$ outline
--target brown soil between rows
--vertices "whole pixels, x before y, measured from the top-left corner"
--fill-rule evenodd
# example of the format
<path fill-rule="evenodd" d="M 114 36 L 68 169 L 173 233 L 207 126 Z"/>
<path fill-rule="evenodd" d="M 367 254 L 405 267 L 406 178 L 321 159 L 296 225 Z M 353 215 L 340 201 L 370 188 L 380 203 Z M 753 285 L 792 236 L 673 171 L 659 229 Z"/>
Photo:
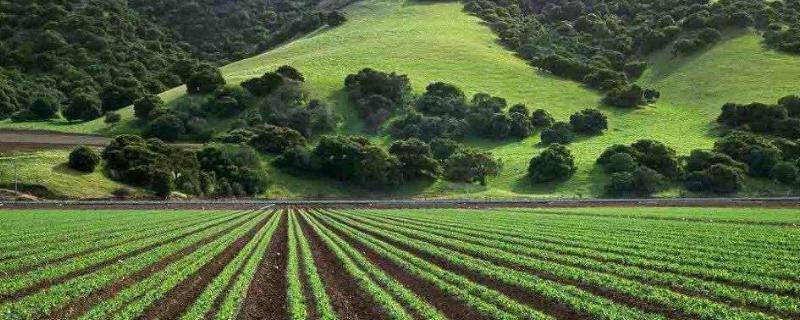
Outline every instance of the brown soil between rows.
<path fill-rule="evenodd" d="M 116 281 L 79 299 L 74 300 L 70 304 L 65 306 L 50 313 L 46 318 L 51 319 L 68 319 L 75 318 L 87 312 L 91 307 L 100 302 L 111 298 L 124 289 L 151 276 L 151 275 L 164 269 L 171 264 L 190 254 L 206 244 L 210 243 L 258 216 L 252 212 L 248 212 L 243 214 L 244 215 L 250 214 L 250 216 L 227 227 L 223 230 L 208 236 L 188 246 L 170 254 L 158 261 L 134 273 Z M 220 225 L 234 220 L 242 215 L 238 215 L 232 218 L 214 225 Z M 185 237 L 202 231 L 201 229 L 184 236 Z M 214 226 L 212 226 L 202 228 L 206 230 Z"/>
<path fill-rule="evenodd" d="M 219 296 L 216 297 L 208 311 L 204 316 L 204 319 L 209 320 L 213 319 L 218 312 L 225 299 L 236 282 L 242 274 L 244 269 L 247 265 L 247 262 L 258 252 L 255 248 L 244 258 L 243 262 L 237 269 L 234 273 L 231 279 L 223 288 L 220 292 Z M 275 210 L 272 215 L 279 214 L 279 211 Z M 255 240 L 260 242 L 260 239 Z M 281 217 L 277 218 L 281 220 Z"/>
<path fill-rule="evenodd" d="M 332 250 L 325 245 L 320 237 L 312 228 L 308 221 L 300 219 L 302 231 L 308 241 L 312 251 L 315 264 L 322 279 L 334 310 L 340 319 L 357 320 L 371 320 L 388 319 L 387 315 L 377 301 L 361 288 L 355 279 L 346 271 L 345 267 Z"/>
<path fill-rule="evenodd" d="M 42 261 L 13 270 L 6 272 L 1 276 L 5 277 L 9 277 L 29 272 L 36 269 L 46 266 L 61 263 L 71 259 L 76 258 L 98 252 L 110 248 L 119 246 L 152 237 L 152 235 L 145 235 L 136 237 L 129 238 L 119 241 L 69 254 L 60 257 Z M 178 226 L 165 230 L 161 231 L 161 233 L 170 233 L 182 229 L 191 228 L 214 219 L 207 219 L 194 222 L 187 225 Z M 160 227 L 158 226 L 153 226 L 140 231 L 140 233 L 156 230 Z"/>
<path fill-rule="evenodd" d="M 433 284 L 410 273 L 393 262 L 385 258 L 375 251 L 360 242 L 356 239 L 344 233 L 327 223 L 320 221 L 340 237 L 346 240 L 351 246 L 364 255 L 367 259 L 400 283 L 433 306 L 449 319 L 489 319 L 470 307 L 469 305 L 453 296 L 447 294 Z M 418 315 L 421 320 L 423 318 Z"/>
<path fill-rule="evenodd" d="M 212 280 L 218 276 L 223 270 L 239 253 L 249 242 L 253 240 L 258 231 L 266 225 L 271 215 L 267 215 L 246 233 L 238 238 L 210 261 L 204 265 L 196 272 L 182 281 L 166 293 L 161 299 L 150 306 L 142 313 L 139 319 L 177 319 L 202 293 Z"/>
<path fill-rule="evenodd" d="M 587 319 L 592 317 L 574 310 L 562 303 L 557 302 L 523 288 L 506 284 L 459 265 L 452 264 L 448 261 L 439 257 L 425 253 L 395 240 L 389 238 L 372 229 L 368 229 L 350 224 L 333 215 L 328 215 L 333 219 L 350 226 L 358 230 L 431 263 L 442 269 L 458 274 L 465 277 L 471 281 L 497 291 L 518 302 L 529 306 L 552 316 L 558 319 L 566 319 L 570 320 Z"/>
<path fill-rule="evenodd" d="M 282 214 L 278 227 L 270 241 L 270 244 L 263 257 L 250 284 L 237 319 L 249 320 L 266 319 L 288 319 L 287 300 L 288 284 L 285 277 L 286 272 L 288 252 L 288 234 L 286 214 Z"/>

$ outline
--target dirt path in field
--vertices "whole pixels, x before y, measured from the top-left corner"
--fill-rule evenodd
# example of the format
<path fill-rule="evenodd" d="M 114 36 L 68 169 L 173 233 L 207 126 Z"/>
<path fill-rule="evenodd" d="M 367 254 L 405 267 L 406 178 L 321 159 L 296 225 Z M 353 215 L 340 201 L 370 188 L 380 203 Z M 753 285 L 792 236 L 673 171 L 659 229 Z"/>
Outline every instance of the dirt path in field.
<path fill-rule="evenodd" d="M 93 146 L 106 146 L 110 140 L 110 138 L 92 135 L 62 133 L 51 131 L 27 130 L 20 130 L 0 129 L 0 152 L 7 151 L 22 151 L 61 148 L 67 148 L 80 145 Z"/>
<path fill-rule="evenodd" d="M 327 247 L 305 219 L 299 219 L 302 231 L 309 242 L 314 260 L 334 309 L 340 319 L 357 320 L 372 320 L 387 319 L 387 316 L 378 303 L 358 285 L 357 281 L 347 272 L 344 266 L 331 249 Z"/>
<path fill-rule="evenodd" d="M 510 286 L 501 282 L 468 269 L 462 266 L 454 265 L 444 259 L 419 251 L 400 242 L 389 238 L 374 230 L 352 225 L 342 220 L 334 215 L 329 215 L 332 219 L 350 226 L 402 250 L 410 253 L 443 269 L 463 276 L 475 283 L 480 284 L 497 291 L 518 302 L 529 306 L 552 316 L 558 319 L 577 320 L 591 318 L 586 315 L 580 313 L 559 302 L 550 300 L 545 297 L 520 287 Z"/>
<path fill-rule="evenodd" d="M 282 214 L 281 220 L 257 269 L 241 308 L 238 319 L 250 320 L 271 319 L 288 319 L 287 300 L 288 285 L 286 279 L 286 274 L 288 247 L 288 222 L 286 214 Z"/>
<path fill-rule="evenodd" d="M 203 292 L 203 291 L 223 270 L 239 253 L 249 242 L 253 240 L 258 231 L 266 225 L 272 215 L 279 213 L 274 212 L 265 217 L 260 221 L 245 234 L 241 236 L 196 272 L 182 281 L 176 286 L 166 293 L 161 299 L 150 306 L 142 313 L 139 319 L 176 319 L 180 317 Z"/>
<path fill-rule="evenodd" d="M 163 258 L 159 261 L 147 267 L 116 281 L 81 298 L 76 300 L 60 309 L 54 311 L 45 318 L 50 319 L 69 319 L 78 317 L 88 311 L 91 307 L 100 302 L 114 297 L 117 293 L 132 285 L 149 277 L 153 274 L 164 269 L 171 264 L 190 254 L 199 248 L 219 238 L 232 231 L 236 228 L 256 218 L 256 214 L 251 211 L 243 214 L 249 214 L 250 216 L 227 227 L 223 230 L 208 236 L 198 241 Z M 237 216 L 216 225 L 232 221 L 242 215 Z M 89 272 L 97 271 L 97 267 Z"/>
<path fill-rule="evenodd" d="M 146 234 L 141 236 L 128 238 L 104 245 L 69 254 L 61 257 L 40 261 L 34 264 L 24 266 L 18 269 L 6 272 L 1 276 L 6 277 L 15 276 L 21 274 L 26 273 L 39 268 L 64 262 L 71 259 L 91 254 L 114 247 L 120 246 L 137 241 L 145 239 L 153 235 Z M 168 233 L 180 230 L 194 227 L 201 224 L 206 223 L 215 219 L 208 219 L 194 222 L 187 225 L 179 226 L 169 229 L 161 231 L 160 233 Z M 158 229 L 158 225 L 138 231 L 140 233 L 144 233 L 151 232 Z"/>
<path fill-rule="evenodd" d="M 356 239 L 347 235 L 329 224 L 318 219 L 318 221 L 324 225 L 348 243 L 355 249 L 363 254 L 369 261 L 377 266 L 391 277 L 397 281 L 433 306 L 449 319 L 474 319 L 479 320 L 484 319 L 489 320 L 490 318 L 483 316 L 464 302 L 444 292 L 433 284 L 429 282 L 411 274 L 404 269 L 393 262 L 383 257 L 378 253 L 360 242 Z M 419 319 L 423 319 L 422 315 L 417 315 Z"/>

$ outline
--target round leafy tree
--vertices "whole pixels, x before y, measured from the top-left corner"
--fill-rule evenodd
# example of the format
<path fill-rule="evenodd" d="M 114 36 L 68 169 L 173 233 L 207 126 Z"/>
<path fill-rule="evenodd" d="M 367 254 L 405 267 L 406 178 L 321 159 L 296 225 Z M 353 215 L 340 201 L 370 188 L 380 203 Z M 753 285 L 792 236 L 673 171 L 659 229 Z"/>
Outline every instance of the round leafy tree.
<path fill-rule="evenodd" d="M 100 162 L 100 156 L 96 152 L 89 148 L 84 146 L 80 146 L 72 151 L 69 155 L 69 167 L 75 170 L 89 173 L 94 171 L 97 166 Z"/>
<path fill-rule="evenodd" d="M 562 145 L 558 144 L 552 144 L 539 155 L 531 159 L 528 170 L 528 174 L 534 182 L 550 182 L 568 179 L 576 170 L 574 159 L 569 149 Z"/>

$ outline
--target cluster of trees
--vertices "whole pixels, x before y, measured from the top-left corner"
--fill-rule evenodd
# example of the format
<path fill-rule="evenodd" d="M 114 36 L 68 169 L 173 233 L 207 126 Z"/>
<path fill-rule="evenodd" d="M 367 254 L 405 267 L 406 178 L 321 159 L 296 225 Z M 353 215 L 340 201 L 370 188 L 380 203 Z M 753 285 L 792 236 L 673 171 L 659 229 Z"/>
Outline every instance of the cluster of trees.
<path fill-rule="evenodd" d="M 597 135 L 608 129 L 608 121 L 606 115 L 596 109 L 588 108 L 571 115 L 569 122 L 557 121 L 553 121 L 549 114 L 541 113 L 540 119 L 549 119 L 542 122 L 548 122 L 552 124 L 544 128 L 541 134 L 541 140 L 543 144 L 560 144 L 565 145 L 575 141 L 576 134 L 593 135 Z"/>
<path fill-rule="evenodd" d="M 122 135 L 114 138 L 102 153 L 102 159 L 105 163 L 105 172 L 111 179 L 154 191 L 159 196 L 165 197 L 175 190 L 188 194 L 211 196 L 246 196 L 263 192 L 268 185 L 267 175 L 255 151 L 248 147 L 237 145 L 211 145 L 195 152 L 166 144 L 157 139 L 147 139 L 134 135 Z M 70 156 L 70 166 L 87 172 L 92 156 L 86 154 L 92 150 L 78 148 Z"/>
<path fill-rule="evenodd" d="M 354 104 L 361 117 L 365 119 L 367 125 L 367 129 L 374 132 L 398 110 L 402 109 L 404 105 L 410 97 L 411 91 L 410 82 L 407 76 L 394 73 L 387 73 L 375 70 L 369 68 L 365 68 L 357 73 L 348 75 L 345 80 L 345 88 L 348 93 L 350 99 Z"/>
<path fill-rule="evenodd" d="M 777 104 L 770 105 L 756 102 L 749 104 L 726 103 L 722 108 L 722 112 L 716 121 L 729 128 L 763 134 L 768 134 L 789 139 L 800 139 L 800 97 L 794 95 L 789 95 L 778 100 Z"/>
<path fill-rule="evenodd" d="M 412 96 L 408 76 L 392 73 L 387 73 L 367 68 L 347 77 L 345 84 L 351 99 L 367 122 L 368 127 L 373 131 L 394 114 L 401 113 L 386 124 L 386 132 L 395 139 L 404 139 L 415 138 L 429 142 L 437 138 L 457 140 L 463 139 L 468 134 L 491 139 L 526 138 L 533 134 L 537 128 L 542 130 L 542 140 L 544 144 L 570 144 L 578 134 L 597 135 L 608 129 L 608 117 L 598 110 L 589 108 L 573 114 L 568 122 L 557 122 L 546 110 L 538 109 L 532 112 L 523 104 L 509 105 L 506 99 L 484 93 L 476 93 L 469 101 L 463 90 L 452 84 L 441 82 L 435 82 L 428 85 L 424 93 L 416 97 Z"/>
<path fill-rule="evenodd" d="M 346 18 L 339 11 L 327 11 L 326 6 L 318 1 L 297 1 L 285 0 L 275 1 L 241 0 L 233 2 L 198 0 L 187 1 L 183 0 L 129 0 L 128 5 L 142 15 L 147 17 L 173 34 L 175 39 L 186 44 L 190 53 L 200 59 L 221 64 L 241 59 L 266 50 L 298 35 L 308 33 L 325 25 L 338 26 L 345 22 Z"/>
<path fill-rule="evenodd" d="M 117 109 L 123 105 L 128 105 L 145 93 L 159 93 L 182 82 L 171 71 L 173 64 L 190 57 L 166 31 L 128 8 L 124 2 L 92 0 L 80 2 L 39 0 L 4 2 L 0 9 L 0 93 L 0 120 L 19 112 L 15 119 L 19 121 L 40 120 L 54 117 L 61 109 L 68 120 L 83 120 L 97 118 L 104 111 Z M 39 114 L 35 100 L 57 106 L 55 114 Z"/>
<path fill-rule="evenodd" d="M 737 170 L 753 177 L 771 178 L 778 182 L 790 185 L 798 184 L 798 175 L 800 156 L 800 140 L 792 140 L 781 138 L 770 138 L 740 131 L 732 131 L 727 134 L 717 141 L 714 146 L 714 151 L 723 154 L 744 165 L 729 166 L 745 170 Z"/>
<path fill-rule="evenodd" d="M 622 100 L 645 102 L 653 98 L 642 98 L 643 90 L 631 90 L 630 84 L 646 70 L 645 55 L 673 44 L 672 51 L 677 54 L 692 53 L 718 41 L 724 28 L 742 28 L 752 26 L 765 31 L 765 40 L 776 47 L 791 52 L 800 52 L 800 38 L 797 25 L 800 7 L 797 1 L 764 1 L 646 0 L 638 1 L 616 0 L 601 1 L 589 0 L 533 0 L 525 1 L 469 0 L 466 4 L 466 9 L 486 21 L 498 35 L 501 42 L 532 62 L 537 67 L 559 76 L 578 81 L 600 90 L 614 90 L 617 97 L 621 94 L 638 96 Z M 618 100 L 612 97 L 606 101 L 613 104 Z"/>
<path fill-rule="evenodd" d="M 421 179 L 433 179 L 442 176 L 449 180 L 470 183 L 477 182 L 485 186 L 488 177 L 498 174 L 501 164 L 488 153 L 469 148 L 447 139 L 435 139 L 429 144 L 416 138 L 395 141 L 386 150 L 370 143 L 366 138 L 355 136 L 322 136 L 317 145 L 312 148 L 302 145 L 296 145 L 285 149 L 281 155 L 274 160 L 274 165 L 287 169 L 308 172 L 315 172 L 344 181 L 349 181 L 364 186 L 381 187 L 399 185 L 409 181 Z"/>
<path fill-rule="evenodd" d="M 241 139 L 242 133 L 247 132 L 249 137 L 256 135 L 251 131 L 261 131 L 265 125 L 292 129 L 307 138 L 335 129 L 339 119 L 330 107 L 318 100 L 308 101 L 301 85 L 304 80 L 303 74 L 293 67 L 282 66 L 259 77 L 242 82 L 241 87 L 227 87 L 218 69 L 199 65 L 190 75 L 189 97 L 180 100 L 170 108 L 166 108 L 163 101 L 156 95 L 147 95 L 134 102 L 134 115 L 142 122 L 147 124 L 147 135 L 166 141 L 187 140 L 207 142 L 216 134 L 208 125 L 208 118 L 228 119 L 233 118 L 231 131 L 218 138 L 221 141 L 248 142 Z"/>
<path fill-rule="evenodd" d="M 694 149 L 688 156 L 677 157 L 674 150 L 660 142 L 651 140 L 640 140 L 630 145 L 614 145 L 606 149 L 596 161 L 612 177 L 606 189 L 609 194 L 646 196 L 663 189 L 670 183 L 680 182 L 690 191 L 705 193 L 726 194 L 736 193 L 744 187 L 744 176 L 768 178 L 782 184 L 795 185 L 800 184 L 800 141 L 780 138 L 772 139 L 740 131 L 732 131 L 724 136 L 715 143 L 713 150 Z"/>
<path fill-rule="evenodd" d="M 85 121 L 98 118 L 104 114 L 124 107 L 149 94 L 156 94 L 184 83 L 188 84 L 190 92 L 212 92 L 221 79 L 216 68 L 200 61 L 219 65 L 264 51 L 299 34 L 310 32 L 326 24 L 337 26 L 347 20 L 339 11 L 327 11 L 316 2 L 243 0 L 230 3 L 204 0 L 114 1 L 91 0 L 78 2 L 45 0 L 4 2 L 0 9 L 0 120 L 12 117 L 17 121 L 47 120 L 60 114 L 69 121 Z M 57 106 L 55 114 L 41 114 L 37 101 Z"/>
<path fill-rule="evenodd" d="M 680 181 L 683 177 L 683 170 L 675 150 L 658 141 L 652 140 L 640 140 L 630 145 L 614 145 L 606 149 L 597 160 L 597 164 L 603 167 L 605 171 L 611 175 L 611 179 L 605 190 L 611 195 L 634 195 L 645 196 L 656 192 L 666 187 L 669 181 Z"/>
<path fill-rule="evenodd" d="M 540 183 L 566 180 L 573 175 L 576 169 L 574 158 L 569 149 L 562 145 L 558 144 L 551 144 L 537 156 L 533 157 L 530 161 L 528 169 L 528 175 L 534 183 Z"/>

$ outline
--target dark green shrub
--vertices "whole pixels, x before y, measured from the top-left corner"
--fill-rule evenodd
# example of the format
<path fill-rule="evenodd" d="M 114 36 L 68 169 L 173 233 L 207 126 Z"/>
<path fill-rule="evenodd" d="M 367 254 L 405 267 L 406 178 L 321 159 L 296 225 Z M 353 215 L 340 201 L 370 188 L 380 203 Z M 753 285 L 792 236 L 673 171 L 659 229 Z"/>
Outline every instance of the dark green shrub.
<path fill-rule="evenodd" d="M 568 144 L 575 140 L 575 136 L 572 125 L 568 123 L 564 122 L 555 122 L 552 126 L 542 131 L 541 135 L 541 139 L 542 143 L 546 145 L 553 144 Z"/>
<path fill-rule="evenodd" d="M 770 173 L 770 177 L 774 180 L 781 183 L 789 185 L 795 184 L 798 179 L 798 169 L 795 163 L 789 162 L 780 162 L 771 169 Z"/>
<path fill-rule="evenodd" d="M 148 95 L 134 102 L 134 116 L 142 120 L 146 120 L 150 119 L 150 114 L 153 110 L 163 108 L 164 104 L 162 100 L 159 96 L 155 95 Z"/>
<path fill-rule="evenodd" d="M 586 109 L 574 114 L 570 118 L 570 123 L 576 132 L 587 134 L 599 134 L 608 128 L 608 124 L 607 117 L 597 109 Z"/>
<path fill-rule="evenodd" d="M 721 194 L 730 194 L 735 193 L 741 190 L 743 186 L 743 179 L 741 171 L 736 168 L 728 166 L 724 164 L 715 164 L 704 170 L 692 172 L 688 174 L 685 183 L 686 188 L 691 191 L 716 193 Z"/>
<path fill-rule="evenodd" d="M 487 183 L 487 178 L 491 176 L 496 176 L 499 172 L 501 168 L 501 164 L 489 153 L 470 148 L 460 148 L 448 158 L 444 163 L 445 179 L 452 181 L 470 183 L 477 182 L 484 187 Z"/>
<path fill-rule="evenodd" d="M 552 126 L 555 122 L 554 118 L 545 110 L 541 109 L 537 109 L 532 113 L 531 118 L 531 122 L 534 127 L 542 128 L 546 128 Z"/>
<path fill-rule="evenodd" d="M 611 173 L 628 172 L 632 172 L 639 166 L 634 157 L 627 153 L 616 153 L 610 157 L 609 161 L 604 167 L 606 172 Z"/>
<path fill-rule="evenodd" d="M 249 141 L 249 144 L 258 151 L 264 153 L 280 153 L 289 148 L 292 148 L 298 146 L 304 146 L 307 142 L 305 138 L 297 131 L 293 129 L 268 125 L 264 125 L 254 130 L 255 134 Z"/>
<path fill-rule="evenodd" d="M 226 83 L 219 69 L 211 65 L 201 63 L 187 81 L 187 92 L 190 94 L 204 94 L 211 93 L 225 85 Z"/>
<path fill-rule="evenodd" d="M 576 170 L 574 159 L 569 149 L 562 145 L 558 144 L 552 144 L 539 155 L 531 159 L 528 170 L 528 175 L 533 181 L 538 183 L 543 182 L 550 182 L 568 179 Z"/>
<path fill-rule="evenodd" d="M 69 155 L 69 167 L 75 170 L 88 173 L 93 172 L 100 162 L 100 156 L 93 150 L 85 146 L 81 146 L 73 150 Z"/>

